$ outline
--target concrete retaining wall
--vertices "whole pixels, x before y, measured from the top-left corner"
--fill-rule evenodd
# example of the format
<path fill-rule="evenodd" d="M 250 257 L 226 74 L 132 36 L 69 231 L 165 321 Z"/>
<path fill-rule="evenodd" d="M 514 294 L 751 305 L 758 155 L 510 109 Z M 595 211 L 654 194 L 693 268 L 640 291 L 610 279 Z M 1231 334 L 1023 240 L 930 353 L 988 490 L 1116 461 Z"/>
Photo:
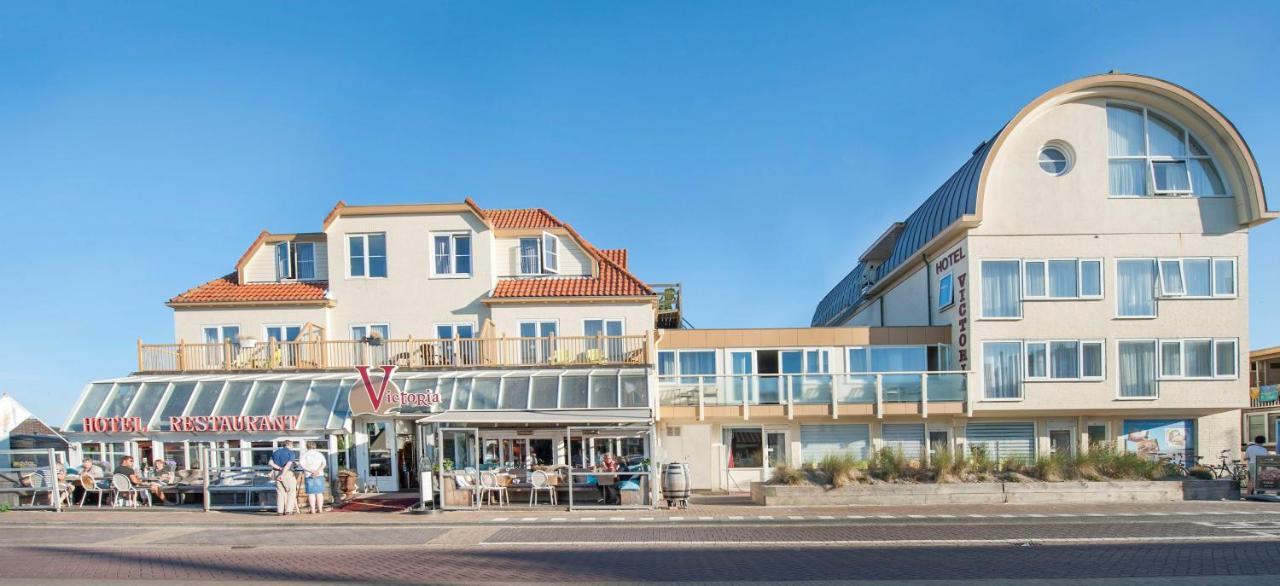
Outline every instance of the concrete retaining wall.
<path fill-rule="evenodd" d="M 751 494 L 754 503 L 769 506 L 857 505 L 906 505 L 1036 503 L 1075 504 L 1134 502 L 1173 502 L 1187 500 L 1217 500 L 1230 497 L 1230 481 L 1120 481 L 1116 482 L 1063 482 L 923 484 L 852 485 L 836 489 L 812 486 L 787 486 L 752 483 Z"/>

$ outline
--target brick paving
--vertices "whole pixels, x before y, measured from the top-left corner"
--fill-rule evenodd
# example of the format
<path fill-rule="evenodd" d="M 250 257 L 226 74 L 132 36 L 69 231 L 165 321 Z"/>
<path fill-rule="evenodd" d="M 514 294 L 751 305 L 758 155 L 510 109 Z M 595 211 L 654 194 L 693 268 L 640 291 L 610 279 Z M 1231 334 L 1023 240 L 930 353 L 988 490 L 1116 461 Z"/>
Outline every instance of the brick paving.
<path fill-rule="evenodd" d="M 1194 544 L 1123 544 L 1058 546 L 854 548 L 838 547 L 758 547 L 672 548 L 613 545 L 595 548 L 573 548 L 361 549 L 312 548 L 281 555 L 274 549 L 183 548 L 170 550 L 107 551 L 56 547 L 13 547 L 0 549 L 0 580 L 279 581 L 347 581 L 396 583 L 451 582 L 762 581 L 856 579 L 875 580 L 1040 579 L 1053 578 L 1263 576 L 1257 583 L 1267 583 L 1280 573 L 1280 541 Z"/>

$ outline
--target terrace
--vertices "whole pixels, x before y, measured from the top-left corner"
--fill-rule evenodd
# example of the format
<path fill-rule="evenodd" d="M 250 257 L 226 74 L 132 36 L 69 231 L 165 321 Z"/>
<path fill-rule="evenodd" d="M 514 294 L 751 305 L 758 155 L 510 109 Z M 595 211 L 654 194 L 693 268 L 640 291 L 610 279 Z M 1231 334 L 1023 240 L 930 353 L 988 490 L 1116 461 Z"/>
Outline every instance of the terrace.
<path fill-rule="evenodd" d="M 138 340 L 138 373 L 295 371 L 336 370 L 348 371 L 359 365 L 392 365 L 409 370 L 449 370 L 477 368 L 552 367 L 616 367 L 652 364 L 650 338 L 646 335 L 515 338 L 504 337 L 435 339 L 429 338 L 341 340 L 303 339 L 281 342 L 275 341 L 226 340 L 220 343 L 194 343 L 148 344 Z"/>

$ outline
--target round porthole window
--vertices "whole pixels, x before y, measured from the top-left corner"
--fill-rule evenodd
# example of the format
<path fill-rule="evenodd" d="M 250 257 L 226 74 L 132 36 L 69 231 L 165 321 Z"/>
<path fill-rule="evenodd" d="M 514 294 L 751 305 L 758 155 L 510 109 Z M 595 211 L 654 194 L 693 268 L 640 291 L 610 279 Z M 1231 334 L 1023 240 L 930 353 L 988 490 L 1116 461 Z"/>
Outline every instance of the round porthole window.
<path fill-rule="evenodd" d="M 1039 153 L 1038 163 L 1041 169 L 1045 172 L 1051 175 L 1058 176 L 1065 174 L 1070 169 L 1071 163 L 1071 158 L 1069 149 L 1063 145 L 1051 143 L 1042 147 Z"/>

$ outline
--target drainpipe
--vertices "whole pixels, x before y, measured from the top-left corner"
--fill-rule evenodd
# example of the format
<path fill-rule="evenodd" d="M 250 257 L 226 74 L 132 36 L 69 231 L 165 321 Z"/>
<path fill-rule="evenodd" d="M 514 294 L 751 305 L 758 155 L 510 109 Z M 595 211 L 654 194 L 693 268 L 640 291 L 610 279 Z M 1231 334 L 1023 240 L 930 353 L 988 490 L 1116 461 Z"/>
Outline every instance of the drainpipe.
<path fill-rule="evenodd" d="M 933 304 L 931 287 L 932 285 L 932 280 L 929 274 L 930 263 L 926 254 L 922 253 L 921 258 L 926 275 L 926 304 L 927 326 L 934 326 L 933 317 Z"/>

